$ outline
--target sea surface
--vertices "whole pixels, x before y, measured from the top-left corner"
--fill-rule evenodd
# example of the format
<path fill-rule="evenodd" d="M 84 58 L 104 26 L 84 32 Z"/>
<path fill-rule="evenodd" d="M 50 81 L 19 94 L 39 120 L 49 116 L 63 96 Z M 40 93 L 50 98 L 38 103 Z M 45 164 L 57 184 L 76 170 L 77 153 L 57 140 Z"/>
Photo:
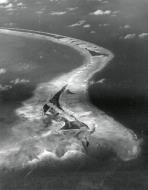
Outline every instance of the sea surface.
<path fill-rule="evenodd" d="M 111 63 L 102 71 L 93 77 L 89 90 L 90 99 L 93 104 L 114 118 L 126 127 L 133 130 L 139 137 L 143 139 L 141 154 L 137 159 L 127 162 L 108 160 L 103 163 L 95 159 L 83 163 L 77 168 L 77 162 L 68 174 L 63 166 L 60 173 L 49 172 L 46 168 L 39 168 L 37 172 L 32 175 L 29 174 L 25 177 L 28 170 L 16 174 L 10 173 L 1 178 L 2 190 L 17 189 L 90 189 L 113 190 L 117 189 L 124 190 L 144 190 L 148 188 L 148 184 L 147 180 L 148 174 L 148 169 L 147 165 L 148 157 L 148 141 L 147 137 L 148 133 L 148 64 L 148 55 L 147 51 L 148 47 L 148 39 L 147 35 L 148 31 L 147 19 L 148 15 L 148 0 L 99 0 L 56 0 L 48 1 L 44 0 L 40 1 L 33 0 L 7 1 L 0 3 L 0 27 L 14 27 L 23 28 L 55 33 L 77 38 L 91 42 L 104 47 L 113 52 L 115 56 Z M 5 142 L 5 137 L 9 136 L 9 128 L 13 122 L 17 120 L 13 110 L 20 106 L 21 102 L 31 97 L 33 91 L 38 83 L 47 81 L 54 76 L 60 74 L 78 66 L 83 58 L 73 54 L 69 48 L 58 47 L 51 43 L 35 40 L 30 40 L 2 35 L 0 35 L 0 79 L 1 83 L 0 87 L 4 87 L 8 88 L 9 94 L 3 89 L 0 93 L 0 142 Z M 97 14 L 93 14 L 97 10 L 103 10 Z M 72 171 L 76 168 L 76 174 Z M 1 70 L 5 67 L 6 70 Z"/>

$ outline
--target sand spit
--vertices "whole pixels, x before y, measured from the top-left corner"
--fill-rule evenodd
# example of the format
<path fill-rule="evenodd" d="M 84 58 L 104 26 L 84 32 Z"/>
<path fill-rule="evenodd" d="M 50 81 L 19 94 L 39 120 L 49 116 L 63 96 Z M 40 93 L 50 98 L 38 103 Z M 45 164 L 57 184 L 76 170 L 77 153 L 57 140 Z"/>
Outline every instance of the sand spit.
<path fill-rule="evenodd" d="M 18 125 L 13 127 L 13 133 L 21 137 L 16 144 L 16 150 L 11 151 L 11 147 L 7 148 L 3 148 L 0 152 L 2 156 L 0 160 L 0 164 L 10 166 L 15 165 L 22 166 L 37 163 L 45 159 L 54 158 L 59 160 L 66 159 L 78 155 L 82 156 L 86 153 L 91 156 L 93 150 L 98 152 L 103 148 L 112 150 L 121 159 L 125 161 L 133 159 L 139 155 L 140 149 L 140 141 L 134 132 L 128 129 L 95 107 L 89 102 L 88 91 L 87 91 L 91 77 L 97 72 L 101 71 L 113 58 L 113 54 L 109 51 L 103 48 L 88 42 L 64 36 L 42 32 L 22 29 L 16 29 L 10 28 L 8 29 L 0 29 L 0 33 L 11 35 L 21 36 L 29 38 L 42 39 L 51 41 L 71 47 L 82 54 L 86 59 L 85 64 L 46 83 L 39 84 L 37 88 L 34 92 L 34 97 L 24 102 L 22 107 L 21 107 L 16 110 L 16 114 L 23 119 Z M 85 152 L 83 146 L 79 140 L 71 136 L 64 139 L 62 135 L 58 134 L 54 134 L 48 130 L 41 134 L 38 133 L 43 127 L 41 110 L 44 103 L 54 95 L 57 91 L 61 89 L 64 85 L 68 85 L 66 89 L 62 94 L 60 99 L 60 103 L 65 112 L 74 115 L 79 120 L 88 125 L 90 129 L 94 129 L 93 133 L 89 138 L 90 144 Z M 61 123 L 51 125 L 53 129 Z M 66 90 L 69 90 L 74 93 L 71 94 Z M 17 164 L 16 161 L 16 157 L 19 158 Z M 32 147 L 30 151 L 28 147 Z M 11 160 L 9 160 L 10 154 L 11 156 Z"/>

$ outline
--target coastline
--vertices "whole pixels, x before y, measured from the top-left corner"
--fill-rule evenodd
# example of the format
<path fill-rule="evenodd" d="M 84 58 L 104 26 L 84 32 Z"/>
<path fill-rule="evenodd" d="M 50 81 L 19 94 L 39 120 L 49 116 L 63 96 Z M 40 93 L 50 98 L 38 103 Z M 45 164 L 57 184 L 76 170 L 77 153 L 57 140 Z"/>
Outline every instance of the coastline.
<path fill-rule="evenodd" d="M 16 110 L 16 114 L 20 115 L 24 114 L 25 118 L 31 121 L 35 120 L 39 120 L 43 117 L 40 112 L 44 101 L 46 101 L 46 98 L 50 99 L 53 95 L 65 85 L 67 84 L 67 88 L 75 94 L 71 95 L 66 93 L 66 92 L 61 95 L 60 103 L 65 111 L 72 114 L 81 121 L 88 125 L 90 128 L 95 126 L 95 132 L 91 135 L 90 140 L 91 144 L 87 151 L 91 153 L 91 149 L 95 146 L 93 143 L 93 138 L 97 139 L 97 147 L 101 146 L 106 147 L 112 150 L 116 153 L 119 158 L 125 161 L 135 158 L 139 155 L 140 149 L 140 141 L 132 131 L 123 126 L 112 118 L 108 116 L 103 112 L 94 107 L 89 101 L 88 93 L 87 91 L 90 79 L 95 73 L 100 71 L 113 59 L 113 54 L 109 51 L 103 48 L 98 46 L 91 43 L 68 37 L 54 34 L 33 31 L 29 30 L 15 29 L 1 29 L 0 31 L 2 31 L 16 35 L 26 35 L 27 33 L 27 37 L 39 36 L 37 37 L 47 40 L 52 40 L 58 43 L 69 46 L 80 52 L 86 59 L 86 63 L 68 73 L 62 75 L 48 82 L 49 83 L 40 84 L 34 93 L 34 98 L 30 100 L 25 101 L 22 107 Z M 35 161 L 38 160 L 42 160 L 42 158 L 50 156 L 51 152 L 43 150 Z M 46 92 L 46 95 L 41 102 L 36 93 L 43 90 L 47 91 Z M 67 158 L 65 155 L 71 155 L 69 150 L 63 155 Z M 32 106 L 32 107 L 29 113 L 27 106 Z M 92 52 L 96 52 L 93 57 Z M 82 147 L 78 150 L 80 151 Z M 47 98 L 47 94 L 49 95 Z"/>

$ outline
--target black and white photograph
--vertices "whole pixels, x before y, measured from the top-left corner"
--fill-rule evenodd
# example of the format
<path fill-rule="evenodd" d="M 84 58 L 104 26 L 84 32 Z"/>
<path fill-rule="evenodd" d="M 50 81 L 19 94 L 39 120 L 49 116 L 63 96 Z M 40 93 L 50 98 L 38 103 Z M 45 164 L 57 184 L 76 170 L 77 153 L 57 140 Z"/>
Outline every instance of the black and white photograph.
<path fill-rule="evenodd" d="M 0 190 L 148 190 L 148 0 L 0 0 Z"/>

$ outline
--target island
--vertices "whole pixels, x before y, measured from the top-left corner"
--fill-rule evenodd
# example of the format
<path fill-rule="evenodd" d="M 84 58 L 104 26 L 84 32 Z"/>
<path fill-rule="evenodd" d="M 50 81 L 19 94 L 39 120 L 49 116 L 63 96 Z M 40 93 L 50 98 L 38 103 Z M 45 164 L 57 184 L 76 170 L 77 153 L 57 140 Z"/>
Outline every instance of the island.
<path fill-rule="evenodd" d="M 0 33 L 4 33 L 8 35 L 25 36 L 28 38 L 37 38 L 56 42 L 57 44 L 63 44 L 64 46 L 68 46 L 79 52 L 85 58 L 85 62 L 77 68 L 67 73 L 65 73 L 53 79 L 48 82 L 39 84 L 35 91 L 33 97 L 23 102 L 23 105 L 16 110 L 16 115 L 21 118 L 18 126 L 19 130 L 22 125 L 32 129 L 32 135 L 28 134 L 22 140 L 15 144 L 15 146 L 6 148 L 0 152 L 1 158 L 0 165 L 4 165 L 9 168 L 14 166 L 25 167 L 31 166 L 49 160 L 50 158 L 61 161 L 69 160 L 69 158 L 81 157 L 86 155 L 89 156 L 101 155 L 102 151 L 112 151 L 120 160 L 127 161 L 136 158 L 140 152 L 141 139 L 139 139 L 134 132 L 121 124 L 93 105 L 89 102 L 88 88 L 95 73 L 97 73 L 103 69 L 110 63 L 114 56 L 113 53 L 106 49 L 97 45 L 82 40 L 56 34 L 30 30 L 14 28 L 1 28 Z M 36 127 L 33 129 L 33 123 L 36 123 Z M 16 133 L 16 128 L 14 130 Z"/>

